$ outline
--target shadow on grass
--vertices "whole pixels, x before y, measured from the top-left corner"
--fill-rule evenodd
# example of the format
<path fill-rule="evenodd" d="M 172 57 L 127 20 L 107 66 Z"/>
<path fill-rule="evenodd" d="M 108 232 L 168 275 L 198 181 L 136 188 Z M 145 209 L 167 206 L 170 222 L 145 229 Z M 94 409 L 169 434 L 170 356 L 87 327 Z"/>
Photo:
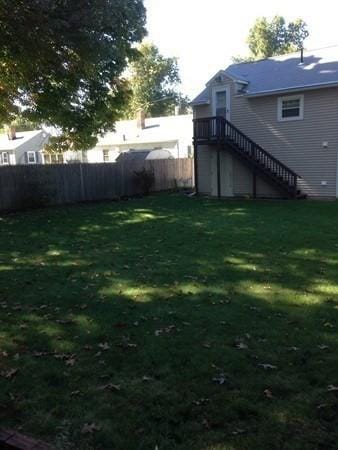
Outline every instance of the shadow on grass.
<path fill-rule="evenodd" d="M 0 274 L 1 296 L 0 364 L 3 375 L 0 379 L 0 421 L 5 425 L 18 427 L 56 443 L 59 448 L 145 449 L 158 447 L 162 449 L 333 449 L 338 437 L 336 422 L 338 410 L 337 392 L 328 390 L 328 385 L 338 385 L 337 344 L 338 295 L 337 276 L 337 205 L 333 203 L 289 202 L 231 202 L 223 203 L 172 196 L 159 196 L 120 204 L 108 204 L 48 210 L 4 217 L 1 222 Z M 100 429 L 90 433 L 80 433 L 84 423 L 93 423 Z M 19 371 L 6 378 L 12 368 Z"/>

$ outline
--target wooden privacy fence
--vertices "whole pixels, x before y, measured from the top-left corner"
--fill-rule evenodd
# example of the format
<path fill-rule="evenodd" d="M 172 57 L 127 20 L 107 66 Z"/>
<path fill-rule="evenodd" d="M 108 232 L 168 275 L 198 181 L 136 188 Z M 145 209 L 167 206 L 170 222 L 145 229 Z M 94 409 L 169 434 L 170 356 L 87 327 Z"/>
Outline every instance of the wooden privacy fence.
<path fill-rule="evenodd" d="M 194 184 L 193 177 L 193 159 L 183 159 L 161 160 L 110 163 L 90 164 L 44 165 L 34 165 L 8 166 L 0 168 L 0 211 L 15 210 L 32 207 L 50 205 L 59 205 L 80 202 L 106 200 L 135 195 L 142 193 L 136 179 L 135 172 L 143 169 L 152 170 L 155 176 L 155 181 L 152 191 L 156 192 L 180 188 L 192 188 Z"/>

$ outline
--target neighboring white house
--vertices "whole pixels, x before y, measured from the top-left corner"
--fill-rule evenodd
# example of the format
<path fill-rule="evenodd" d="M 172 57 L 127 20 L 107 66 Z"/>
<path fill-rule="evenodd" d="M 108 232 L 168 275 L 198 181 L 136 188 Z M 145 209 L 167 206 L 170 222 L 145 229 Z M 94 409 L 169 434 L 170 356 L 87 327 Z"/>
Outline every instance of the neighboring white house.
<path fill-rule="evenodd" d="M 185 158 L 193 156 L 192 135 L 192 114 L 152 118 L 147 119 L 141 111 L 136 120 L 119 121 L 115 125 L 115 131 L 107 133 L 99 138 L 96 147 L 87 151 L 78 152 L 68 151 L 63 154 L 43 152 L 44 147 L 48 142 L 50 134 L 43 130 L 39 130 L 23 132 L 16 132 L 13 128 L 6 134 L 0 134 L 0 165 L 31 164 L 47 164 L 85 162 L 92 163 L 115 162 L 121 153 L 135 151 L 157 151 L 157 158 L 159 153 L 164 158 Z"/>
<path fill-rule="evenodd" d="M 7 133 L 0 133 L 0 166 L 8 165 L 43 164 L 43 158 L 42 151 L 50 136 L 48 133 L 43 130 L 39 130 L 20 132 L 16 132 L 14 128 L 10 128 Z"/>
<path fill-rule="evenodd" d="M 103 137 L 99 137 L 98 143 L 94 149 L 87 151 L 86 159 L 88 163 L 115 162 L 120 153 L 128 151 L 139 150 L 166 150 L 175 158 L 185 158 L 193 156 L 192 145 L 192 122 L 193 118 L 192 114 L 171 116 L 154 118 L 145 118 L 144 113 L 140 112 L 136 120 L 130 120 L 120 121 L 115 124 L 115 132 L 108 132 Z"/>

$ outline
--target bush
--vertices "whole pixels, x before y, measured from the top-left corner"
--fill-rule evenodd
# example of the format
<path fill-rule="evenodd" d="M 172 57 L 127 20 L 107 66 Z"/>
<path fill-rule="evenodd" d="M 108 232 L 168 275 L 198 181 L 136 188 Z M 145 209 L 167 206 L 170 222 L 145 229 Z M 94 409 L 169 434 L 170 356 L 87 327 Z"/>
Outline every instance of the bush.
<path fill-rule="evenodd" d="M 149 195 L 150 192 L 155 182 L 155 176 L 153 170 L 148 170 L 144 168 L 142 170 L 134 172 L 135 176 L 136 182 L 141 191 L 143 195 Z"/>
<path fill-rule="evenodd" d="M 55 191 L 49 184 L 43 180 L 34 180 L 24 179 L 23 186 L 21 198 L 21 207 L 24 209 L 32 209 L 45 207 L 51 204 L 53 204 L 53 200 L 55 196 Z"/>

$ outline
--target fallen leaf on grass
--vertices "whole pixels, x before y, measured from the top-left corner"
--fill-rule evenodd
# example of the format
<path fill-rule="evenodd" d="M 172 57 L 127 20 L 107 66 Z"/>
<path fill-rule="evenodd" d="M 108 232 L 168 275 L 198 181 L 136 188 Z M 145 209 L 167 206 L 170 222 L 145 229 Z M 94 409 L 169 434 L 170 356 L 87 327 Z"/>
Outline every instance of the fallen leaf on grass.
<path fill-rule="evenodd" d="M 276 366 L 269 364 L 258 364 L 258 367 L 260 367 L 264 369 L 265 370 L 272 370 L 277 369 L 277 366 Z"/>
<path fill-rule="evenodd" d="M 210 430 L 211 427 L 209 421 L 207 419 L 203 419 L 202 424 L 205 429 Z"/>
<path fill-rule="evenodd" d="M 69 394 L 72 396 L 77 396 L 81 394 L 81 391 L 77 390 L 73 391 Z"/>
<path fill-rule="evenodd" d="M 65 359 L 69 359 L 74 355 L 71 355 L 63 353 L 57 353 L 53 354 L 53 355 L 55 359 L 59 359 L 63 360 Z"/>
<path fill-rule="evenodd" d="M 67 366 L 74 366 L 76 362 L 77 361 L 73 358 L 69 358 L 71 359 L 67 359 L 65 363 Z"/>
<path fill-rule="evenodd" d="M 32 356 L 37 357 L 42 357 L 51 355 L 53 353 L 47 352 L 42 352 L 34 351 L 32 354 Z"/>
<path fill-rule="evenodd" d="M 102 343 L 98 344 L 98 347 L 105 351 L 109 350 L 110 349 L 110 345 L 106 342 L 104 343 Z"/>
<path fill-rule="evenodd" d="M 264 396 L 269 399 L 275 398 L 274 397 L 272 393 L 271 390 L 267 389 L 266 388 L 263 392 Z"/>
<path fill-rule="evenodd" d="M 292 346 L 294 347 L 289 347 L 288 350 L 291 351 L 298 351 L 299 349 L 299 347 L 298 347 Z"/>
<path fill-rule="evenodd" d="M 239 428 L 235 429 L 232 433 L 234 435 L 244 434 L 245 432 L 245 430 Z"/>
<path fill-rule="evenodd" d="M 321 344 L 317 346 L 320 350 L 324 350 L 329 348 L 327 345 Z"/>
<path fill-rule="evenodd" d="M 86 423 L 83 427 L 81 431 L 82 434 L 91 434 L 97 431 L 100 431 L 101 429 L 102 428 L 98 426 L 94 423 Z"/>
<path fill-rule="evenodd" d="M 332 384 L 328 386 L 327 390 L 330 392 L 338 391 L 338 386 L 332 385 Z"/>
<path fill-rule="evenodd" d="M 327 407 L 327 404 L 322 403 L 324 404 L 320 404 L 317 406 L 317 410 L 318 408 L 319 410 Z"/>
<path fill-rule="evenodd" d="M 75 321 L 71 319 L 58 319 L 54 321 L 58 324 L 64 325 L 68 325 L 75 324 Z"/>
<path fill-rule="evenodd" d="M 160 336 L 162 334 L 168 334 L 177 329 L 175 325 L 170 325 L 170 326 L 163 328 L 155 330 L 154 334 L 156 335 L 154 336 Z"/>
<path fill-rule="evenodd" d="M 248 345 L 242 342 L 237 343 L 235 344 L 236 348 L 241 350 L 248 349 Z"/>
<path fill-rule="evenodd" d="M 93 346 L 91 345 L 86 345 L 82 348 L 87 351 L 93 350 Z"/>
<path fill-rule="evenodd" d="M 115 344 L 119 347 L 127 349 L 132 348 L 136 348 L 137 346 L 137 344 L 131 343 L 129 337 L 123 336 L 121 342 L 117 344 Z"/>
<path fill-rule="evenodd" d="M 142 381 L 146 382 L 153 381 L 153 378 L 148 376 L 143 376 L 142 379 Z"/>
<path fill-rule="evenodd" d="M 13 378 L 17 373 L 18 371 L 18 369 L 10 369 L 6 371 L 1 371 L 0 375 L 4 378 L 9 379 Z"/>
<path fill-rule="evenodd" d="M 212 379 L 213 382 L 218 384 L 220 385 L 224 385 L 231 389 L 235 387 L 235 384 L 229 375 L 225 374 L 221 372 L 213 378 Z"/>
<path fill-rule="evenodd" d="M 226 379 L 224 375 L 222 374 L 221 374 L 217 376 L 212 379 L 212 381 L 213 381 L 218 384 L 221 385 L 223 385 L 225 383 Z"/>
<path fill-rule="evenodd" d="M 120 391 L 121 389 L 120 385 L 116 385 L 111 383 L 109 383 L 98 387 L 97 389 L 98 391 L 111 390 Z"/>
<path fill-rule="evenodd" d="M 210 400 L 207 398 L 201 398 L 201 399 L 193 401 L 192 403 L 197 406 L 202 406 L 208 403 L 209 403 Z"/>

